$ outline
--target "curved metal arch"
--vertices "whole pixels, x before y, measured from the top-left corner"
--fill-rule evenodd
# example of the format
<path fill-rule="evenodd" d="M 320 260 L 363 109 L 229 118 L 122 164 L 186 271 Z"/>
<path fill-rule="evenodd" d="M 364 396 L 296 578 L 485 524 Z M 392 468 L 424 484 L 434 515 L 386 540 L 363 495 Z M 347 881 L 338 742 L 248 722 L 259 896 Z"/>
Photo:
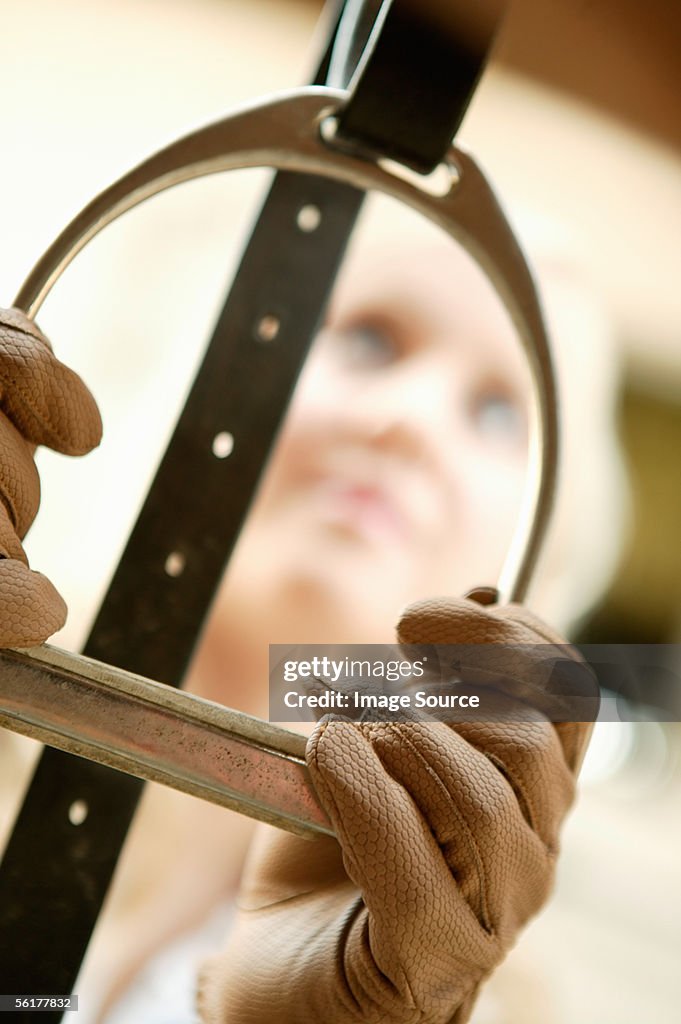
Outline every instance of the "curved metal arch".
<path fill-rule="evenodd" d="M 435 195 L 421 187 L 414 173 L 405 178 L 382 161 L 358 157 L 326 143 L 322 136 L 322 124 L 336 113 L 347 98 L 346 92 L 311 86 L 267 99 L 181 138 L 138 165 L 95 198 L 69 224 L 39 260 L 18 293 L 14 304 L 34 317 L 47 295 L 73 258 L 108 224 L 146 199 L 180 183 L 227 170 L 264 167 L 323 175 L 367 191 L 376 190 L 401 201 L 439 226 L 465 248 L 490 279 L 518 331 L 530 367 L 533 385 L 530 427 L 530 460 L 520 518 L 497 585 L 502 600 L 522 601 L 530 582 L 548 527 L 557 478 L 558 446 L 557 396 L 549 344 L 533 279 L 523 254 L 491 188 L 474 159 L 459 146 L 452 144 L 443 163 L 450 175 L 450 184 L 444 195 Z"/>

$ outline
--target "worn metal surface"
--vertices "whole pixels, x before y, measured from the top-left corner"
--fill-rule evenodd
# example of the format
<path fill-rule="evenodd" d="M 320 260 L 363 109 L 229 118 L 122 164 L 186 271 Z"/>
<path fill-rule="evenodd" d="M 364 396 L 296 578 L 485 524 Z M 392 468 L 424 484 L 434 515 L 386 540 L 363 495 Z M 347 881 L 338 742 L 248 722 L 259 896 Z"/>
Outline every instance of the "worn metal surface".
<path fill-rule="evenodd" d="M 150 781 L 156 781 L 302 835 L 333 832 L 316 799 L 305 763 L 305 739 L 298 734 L 181 691 L 53 647 L 44 646 L 28 652 L 0 651 L 0 725 L 59 748 Z"/>

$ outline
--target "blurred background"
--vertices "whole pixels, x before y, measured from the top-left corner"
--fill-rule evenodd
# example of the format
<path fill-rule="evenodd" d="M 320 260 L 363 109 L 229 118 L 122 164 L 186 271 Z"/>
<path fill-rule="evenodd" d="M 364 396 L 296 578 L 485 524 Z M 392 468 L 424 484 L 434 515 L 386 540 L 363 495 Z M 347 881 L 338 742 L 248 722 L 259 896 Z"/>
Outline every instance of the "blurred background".
<path fill-rule="evenodd" d="M 617 427 L 630 487 L 617 516 L 621 555 L 598 602 L 572 632 L 577 641 L 675 644 L 681 640 L 681 294 L 677 279 L 681 268 L 681 7 L 662 0 L 511 0 L 498 45 L 459 136 L 486 167 L 530 251 L 558 253 L 584 276 L 607 315 L 618 368 Z M 322 6 L 315 0 L 26 0 L 0 0 L 4 40 L 0 85 L 4 117 L 0 185 L 0 303 L 7 306 L 39 254 L 86 201 L 125 170 L 168 140 L 263 94 L 305 83 L 315 63 L 321 38 L 314 31 Z M 53 578 L 73 609 L 70 623 L 56 642 L 75 648 L 81 642 L 201 350 L 268 172 L 251 172 L 191 186 L 158 200 L 106 234 L 68 273 L 39 318 L 61 357 L 83 374 L 102 406 L 108 434 L 101 452 L 82 461 L 41 456 L 45 506 L 27 546 L 31 562 Z M 601 726 L 584 774 L 581 802 L 568 825 L 556 899 L 519 945 L 480 1004 L 475 1021 L 553 1024 L 671 1024 L 679 1018 L 681 934 L 681 743 L 678 723 Z M 5 829 L 30 760 L 19 768 L 9 741 L 0 747 Z M 131 310 L 153 307 L 153 326 Z M 574 508 L 588 531 L 589 509 Z"/>

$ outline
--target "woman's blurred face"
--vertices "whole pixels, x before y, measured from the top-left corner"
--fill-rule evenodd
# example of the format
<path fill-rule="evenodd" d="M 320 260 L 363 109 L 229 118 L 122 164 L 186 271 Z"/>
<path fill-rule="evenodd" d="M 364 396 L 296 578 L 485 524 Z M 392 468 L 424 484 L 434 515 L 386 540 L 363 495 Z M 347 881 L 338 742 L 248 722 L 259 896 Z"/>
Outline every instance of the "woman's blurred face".
<path fill-rule="evenodd" d="M 388 640 L 400 608 L 414 599 L 439 593 L 460 593 L 475 585 L 495 582 L 515 525 L 525 473 L 528 375 L 514 330 L 486 280 L 454 243 L 414 215 L 401 213 L 395 225 L 384 210 L 378 219 L 372 214 L 353 245 L 334 292 L 327 320 L 307 361 L 284 428 L 227 581 L 227 595 L 259 608 L 266 619 L 268 601 L 282 602 L 293 631 L 278 640 Z M 380 227 L 386 216 L 394 231 Z"/>

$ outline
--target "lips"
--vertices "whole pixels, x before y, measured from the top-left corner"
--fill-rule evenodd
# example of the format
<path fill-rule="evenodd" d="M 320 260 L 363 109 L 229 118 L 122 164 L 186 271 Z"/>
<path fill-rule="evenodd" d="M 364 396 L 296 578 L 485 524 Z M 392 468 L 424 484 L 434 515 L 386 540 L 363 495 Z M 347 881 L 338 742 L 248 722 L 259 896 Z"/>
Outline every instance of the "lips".
<path fill-rule="evenodd" d="M 320 486 L 320 493 L 326 515 L 334 524 L 378 539 L 403 538 L 410 532 L 408 518 L 400 502 L 384 487 L 371 483 L 337 479 L 325 479 Z"/>

